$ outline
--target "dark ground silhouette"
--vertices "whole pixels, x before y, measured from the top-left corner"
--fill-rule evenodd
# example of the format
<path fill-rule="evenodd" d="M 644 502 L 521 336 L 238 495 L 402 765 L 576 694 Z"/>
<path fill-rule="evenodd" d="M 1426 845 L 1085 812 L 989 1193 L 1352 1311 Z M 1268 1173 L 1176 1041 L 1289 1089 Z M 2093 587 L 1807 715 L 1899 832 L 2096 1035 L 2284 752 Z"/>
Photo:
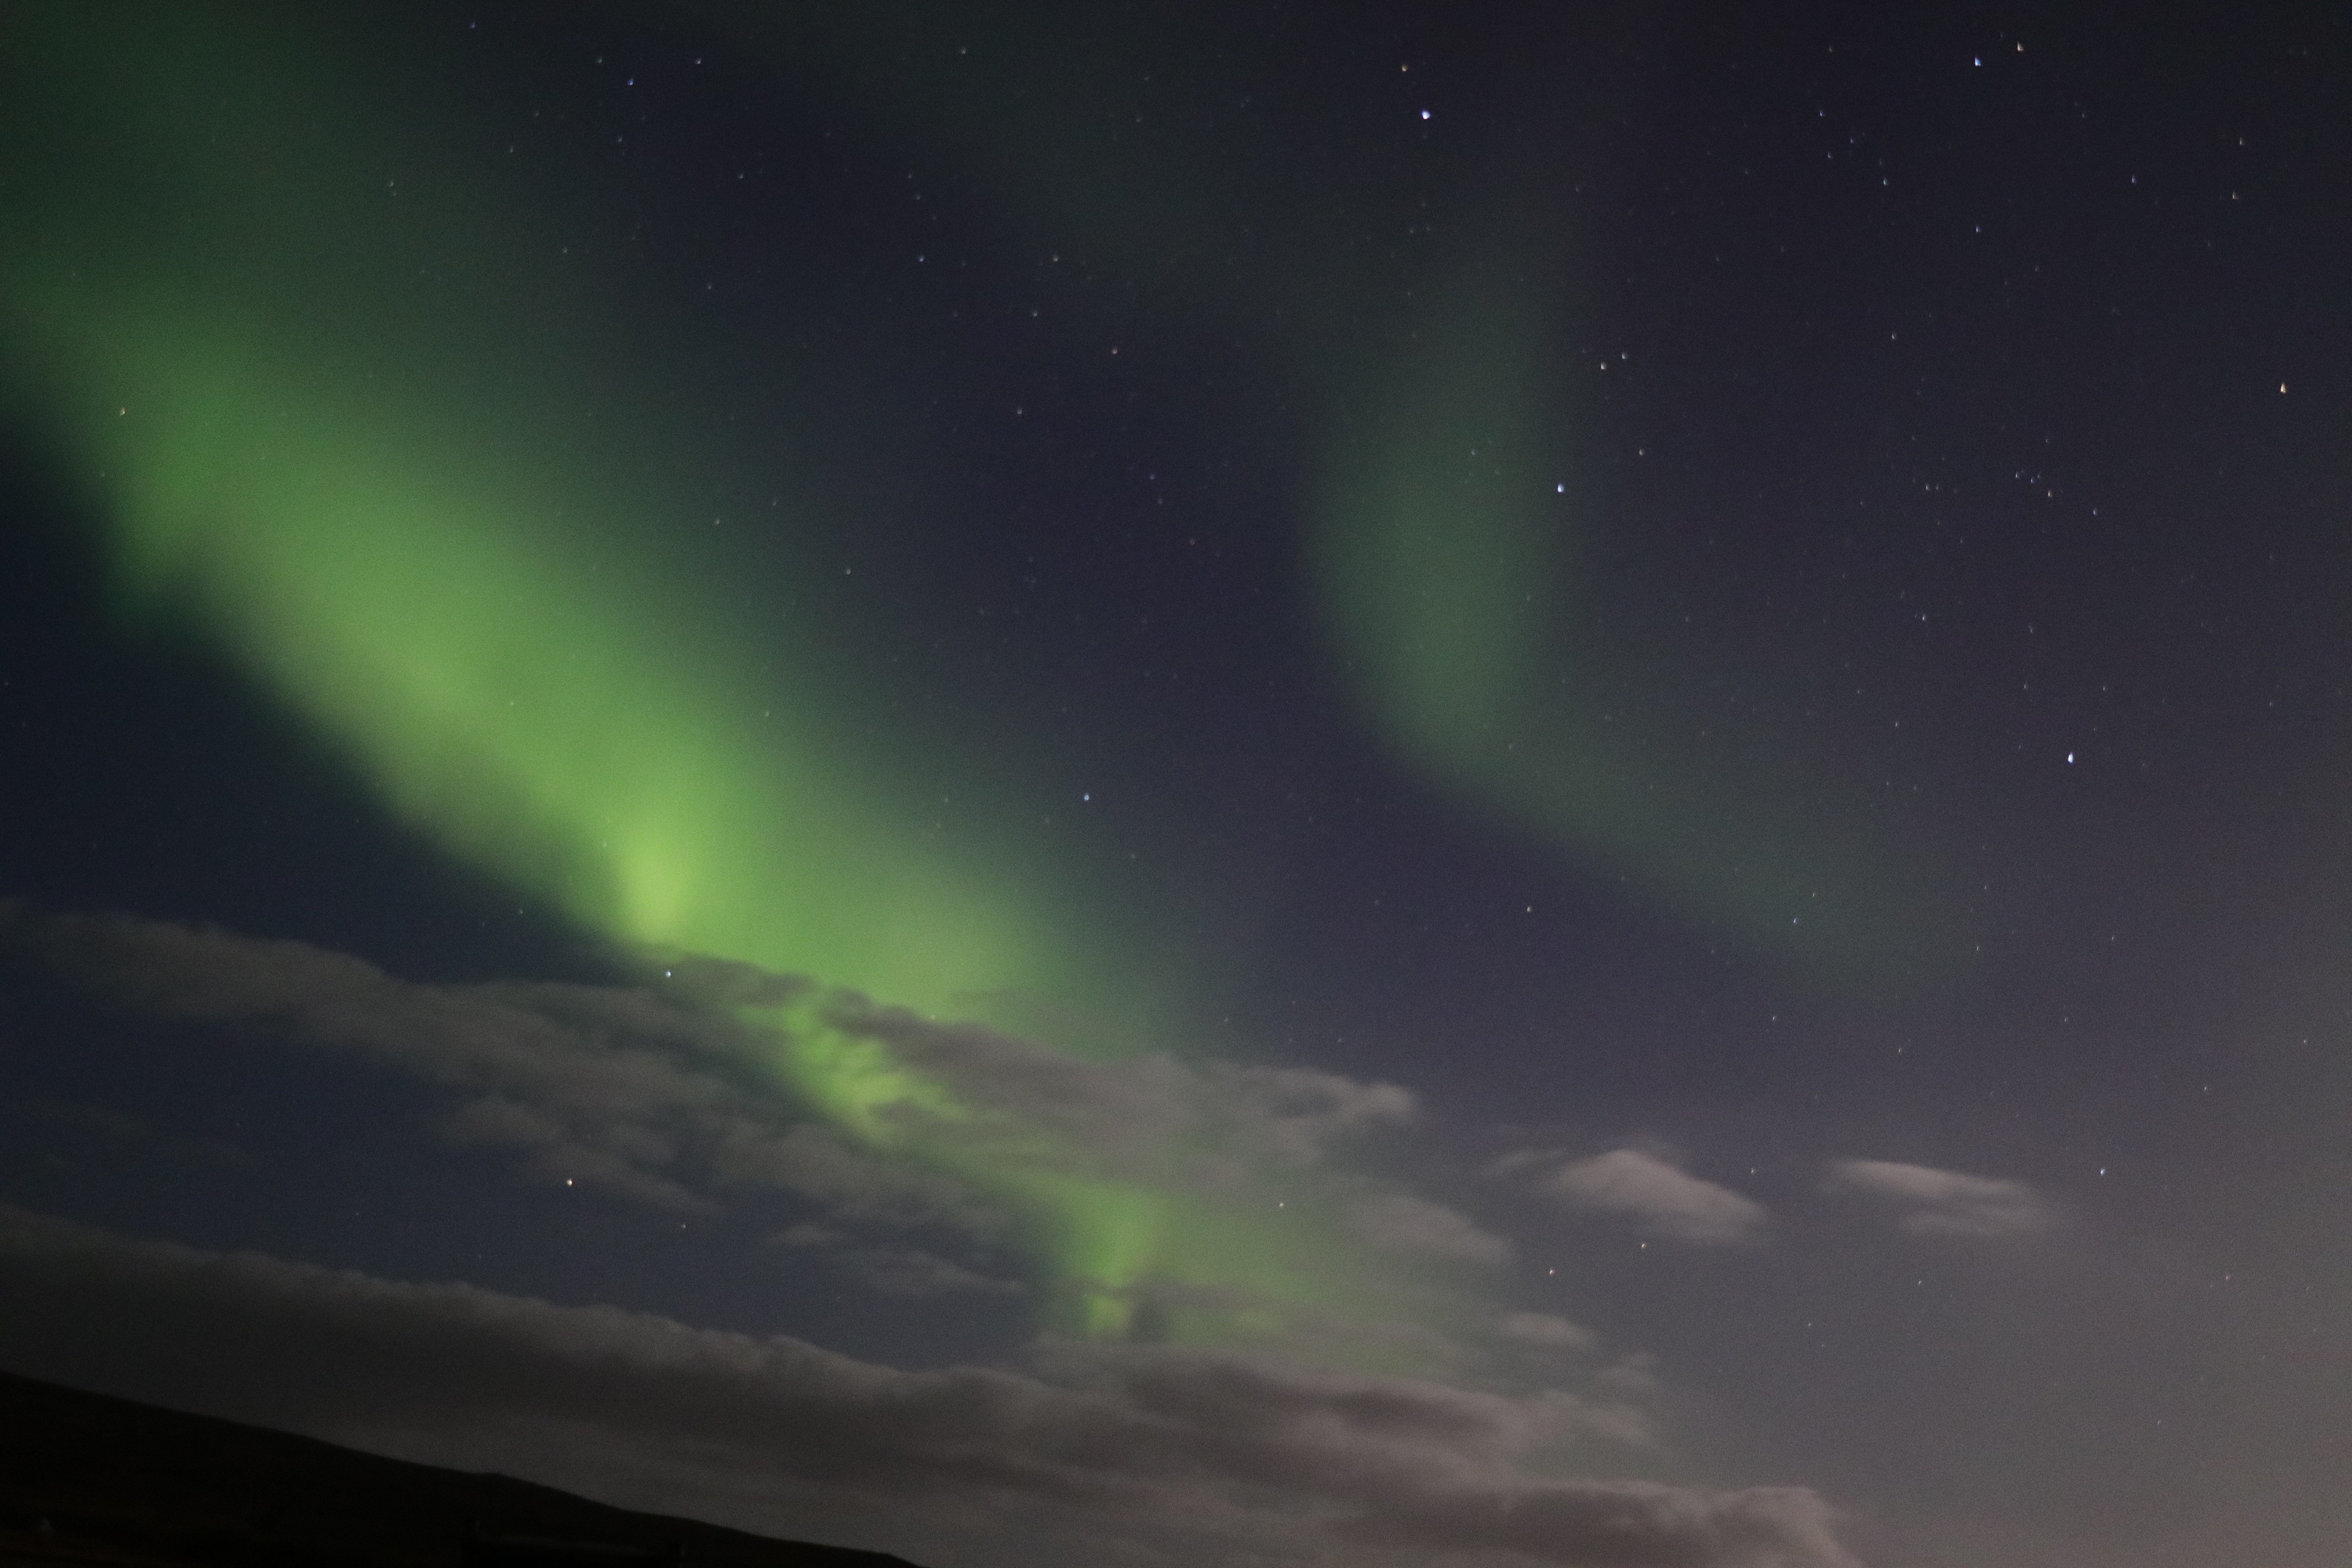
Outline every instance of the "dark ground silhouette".
<path fill-rule="evenodd" d="M 0 1568 L 29 1563 L 156 1568 L 346 1564 L 358 1568 L 911 1568 L 900 1558 L 875 1552 L 768 1539 L 691 1521 L 629 1511 L 499 1475 L 467 1473 L 373 1456 L 313 1439 L 0 1374 Z"/>

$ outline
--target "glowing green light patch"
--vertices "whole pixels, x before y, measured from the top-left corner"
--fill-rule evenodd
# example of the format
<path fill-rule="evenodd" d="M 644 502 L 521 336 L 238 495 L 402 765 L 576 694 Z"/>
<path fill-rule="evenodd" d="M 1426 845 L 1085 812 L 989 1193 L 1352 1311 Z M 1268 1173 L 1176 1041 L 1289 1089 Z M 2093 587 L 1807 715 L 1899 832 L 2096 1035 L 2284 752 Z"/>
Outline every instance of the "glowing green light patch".
<path fill-rule="evenodd" d="M 913 1141 L 919 1118 L 935 1123 L 967 1121 L 971 1114 L 938 1082 L 899 1064 L 884 1043 L 831 1027 L 811 1012 L 793 1020 L 783 1050 L 785 1071 L 806 1100 L 866 1141 L 885 1146 L 902 1146 Z"/>

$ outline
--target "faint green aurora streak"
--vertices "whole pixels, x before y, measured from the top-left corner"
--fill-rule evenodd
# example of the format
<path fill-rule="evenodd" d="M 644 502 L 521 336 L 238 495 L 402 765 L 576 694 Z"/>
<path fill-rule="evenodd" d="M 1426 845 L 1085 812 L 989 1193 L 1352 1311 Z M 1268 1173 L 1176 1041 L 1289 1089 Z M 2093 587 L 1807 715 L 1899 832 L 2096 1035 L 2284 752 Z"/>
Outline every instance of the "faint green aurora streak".
<path fill-rule="evenodd" d="M 1147 970 L 1099 935 L 1042 848 L 1013 827 L 952 853 L 931 845 L 881 759 L 851 739 L 857 693 L 789 642 L 750 643 L 704 609 L 709 583 L 646 543 L 656 497 L 694 455 L 607 449 L 572 384 L 604 373 L 580 332 L 595 301 L 549 297 L 540 236 L 411 121 L 414 105 L 371 102 L 369 83 L 307 57 L 258 16 L 187 7 L 100 17 L 86 7 L 14 12 L 0 141 L 10 172 L 9 241 L 1 262 L 9 400 L 110 528 L 127 610 L 186 618 L 342 746 L 394 809 L 449 848 L 625 943 L 738 959 L 949 1016 L 1003 992 L 1069 1001 L 1132 1019 L 1150 1005 L 1103 979 Z M 1338 1311 L 1364 1301 L 1367 1261 L 1334 1212 L 1107 1174 L 1043 1129 L 989 1125 L 980 1135 L 926 1136 L 988 1118 L 814 1005 L 773 1017 L 794 1089 L 866 1142 L 944 1167 L 1017 1209 L 1086 1329 L 1122 1332 L 1150 1289 L 1223 1289 L 1255 1301 Z M 1177 1307 L 1160 1326 L 1201 1337 L 1245 1328 L 1249 1315 Z"/>
<path fill-rule="evenodd" d="M 1632 897 L 1837 986 L 1887 992 L 1950 969 L 1969 948 L 1956 922 L 1915 896 L 1920 886 L 1958 883 L 1963 834 L 1907 816 L 1853 733 L 1759 722 L 1725 708 L 1703 654 L 1596 601 L 1581 558 L 1595 539 L 1640 552 L 1588 475 L 1591 411 L 1570 394 L 1577 245 L 1559 219 L 1559 165 L 1515 146 L 1463 191 L 1385 172 L 1376 185 L 1346 186 L 1319 161 L 1289 167 L 1265 155 L 1270 122 L 1222 113 L 1141 127 L 1092 121 L 1038 62 L 1081 60 L 1080 79 L 1152 73 L 1182 49 L 1181 30 L 1151 18 L 1067 37 L 1005 32 L 985 73 L 896 13 L 850 7 L 810 14 L 819 49 L 774 47 L 776 68 L 818 85 L 835 76 L 877 86 L 839 104 L 885 135 L 917 123 L 940 160 L 1024 217 L 1039 236 L 1081 237 L 1095 263 L 1216 340 L 1248 333 L 1275 379 L 1319 413 L 1320 449 L 1300 477 L 1306 569 L 1327 644 L 1368 722 L 1414 773 L 1457 801 L 1620 881 Z M 1363 243 L 1385 214 L 1418 241 L 1402 252 Z M 750 30 L 768 12 L 742 0 L 698 0 Z M 1223 252 L 1247 261 L 1175 270 L 1170 256 Z M 1222 58 L 1194 89 L 1247 80 Z M 1738 679 L 1769 689 L 1789 671 L 1741 668 Z"/>
<path fill-rule="evenodd" d="M 1899 985 L 1958 951 L 1957 938 L 1932 931 L 1897 876 L 1919 871 L 1927 846 L 1866 806 L 1872 792 L 1843 765 L 1796 753 L 1789 738 L 1691 700 L 1703 684 L 1682 657 L 1641 657 L 1580 573 L 1594 504 L 1559 379 L 1555 323 L 1523 279 L 1501 282 L 1490 266 L 1439 293 L 1371 384 L 1384 390 L 1353 401 L 1357 422 L 1328 446 L 1322 467 L 1311 553 L 1325 632 L 1372 725 L 1426 778 L 1484 810 L 1542 837 L 1680 913 L 1845 984 Z"/>

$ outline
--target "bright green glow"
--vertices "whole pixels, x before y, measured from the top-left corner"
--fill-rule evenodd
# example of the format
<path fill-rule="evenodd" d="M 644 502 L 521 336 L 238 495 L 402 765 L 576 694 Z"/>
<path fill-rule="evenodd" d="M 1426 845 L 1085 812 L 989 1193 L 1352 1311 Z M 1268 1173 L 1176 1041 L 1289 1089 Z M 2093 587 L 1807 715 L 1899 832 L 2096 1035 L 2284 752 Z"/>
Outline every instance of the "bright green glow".
<path fill-rule="evenodd" d="M 20 182 L 1 273 L 15 402 L 93 482 L 116 537 L 127 605 L 191 616 L 266 683 L 342 742 L 394 808 L 457 852 L 622 941 L 728 955 L 943 1012 L 1000 992 L 1084 998 L 1132 1021 L 1141 1004 L 1081 984 L 1107 965 L 1052 912 L 1070 900 L 1042 848 L 1003 826 L 952 856 L 928 844 L 926 810 L 852 732 L 860 693 L 807 647 L 803 632 L 711 614 L 712 545 L 666 540 L 696 525 L 657 498 L 688 489 L 709 455 L 654 430 L 629 454 L 604 434 L 636 426 L 633 406 L 583 396 L 620 342 L 598 342 L 556 306 L 535 237 L 394 126 L 349 124 L 339 79 L 250 37 L 224 34 L 197 9 L 144 10 L 121 32 L 62 6 L 24 17 L 5 145 L 55 183 Z M 411 284 L 464 267 L 463 287 Z M 773 602 L 791 597 L 790 581 L 760 585 Z M 146 51 L 103 52 L 136 35 Z"/>
<path fill-rule="evenodd" d="M 832 1118 L 869 1142 L 902 1146 L 915 1125 L 910 1111 L 930 1122 L 967 1121 L 968 1114 L 942 1087 L 898 1064 L 882 1043 L 848 1034 L 827 1026 L 814 1008 L 800 1011 L 784 1035 L 786 1061 L 806 1095 Z"/>
<path fill-rule="evenodd" d="M 649 595 L 628 562 L 601 577 L 546 548 L 514 520 L 585 507 L 515 495 L 443 446 L 428 452 L 276 366 L 252 364 L 242 344 L 169 318 L 111 321 L 87 310 L 74 354 L 88 406 L 117 400 L 83 437 L 111 480 L 127 575 L 142 597 L 188 600 L 251 667 L 350 745 L 398 811 L 433 829 L 457 852 L 554 900 L 583 921 L 623 938 L 802 970 L 938 1009 L 969 992 L 1061 985 L 1045 921 L 1020 889 L 919 851 L 919 837 L 876 807 L 807 702 L 779 709 L 690 623 Z"/>
<path fill-rule="evenodd" d="M 1135 1300 L 1126 1291 L 1160 1273 L 1161 1259 L 1155 1254 L 1169 1205 L 1160 1194 L 1133 1185 L 1025 1173 L 1019 1188 L 1037 1212 L 1052 1215 L 1062 1234 L 1053 1238 L 1068 1277 L 1080 1284 L 1077 1329 L 1089 1334 L 1112 1338 L 1129 1333 L 1135 1325 Z"/>
<path fill-rule="evenodd" d="M 1547 381 L 1547 322 L 1517 289 L 1465 287 L 1423 323 L 1412 348 L 1387 367 L 1364 423 L 1331 449 L 1320 498 L 1315 561 L 1326 628 L 1374 723 L 1429 779 L 1704 921 L 1727 922 L 1752 940 L 1849 980 L 1895 981 L 1961 950 L 1950 934 L 1929 932 L 1890 864 L 1898 837 L 1915 862 L 1921 844 L 1855 804 L 1871 798 L 1862 781 L 1801 765 L 1793 742 L 1693 698 L 1705 682 L 1671 657 L 1645 664 L 1604 635 L 1600 606 L 1579 597 L 1574 557 L 1583 498 L 1561 399 Z"/>
<path fill-rule="evenodd" d="M 0 67 L 0 148 L 16 172 L 0 257 L 0 335 L 13 413 L 48 440 L 113 531 L 126 607 L 187 619 L 342 746 L 394 809 L 448 847 L 624 942 L 734 958 L 949 1016 L 993 993 L 1030 994 L 1134 1019 L 1150 1008 L 1105 980 L 1143 968 L 1105 939 L 1042 847 L 1003 826 L 954 855 L 932 847 L 924 814 L 851 723 L 859 693 L 788 627 L 772 635 L 716 612 L 707 549 L 665 543 L 685 527 L 656 498 L 687 483 L 700 453 L 675 439 L 612 440 L 635 405 L 589 396 L 611 365 L 573 341 L 596 312 L 546 283 L 553 246 L 404 132 L 409 106 L 359 119 L 366 86 L 278 52 L 292 46 L 249 18 L 242 36 L 193 6 L 102 14 L 80 6 L 11 16 L 13 57 Z M 1286 1308 L 1388 1315 L 1435 1298 L 1347 1242 L 1337 1213 L 1276 1208 L 1252 1184 L 1213 1197 L 968 1102 L 810 1004 L 778 1016 L 779 1068 L 805 1099 L 868 1146 L 940 1167 L 1016 1208 L 1086 1331 L 1213 1336 L 1286 1321 Z M 1191 1290 L 1142 1326 L 1138 1304 L 1172 1286 Z M 1249 1304 L 1237 1315 L 1199 1294 L 1212 1285 Z"/>

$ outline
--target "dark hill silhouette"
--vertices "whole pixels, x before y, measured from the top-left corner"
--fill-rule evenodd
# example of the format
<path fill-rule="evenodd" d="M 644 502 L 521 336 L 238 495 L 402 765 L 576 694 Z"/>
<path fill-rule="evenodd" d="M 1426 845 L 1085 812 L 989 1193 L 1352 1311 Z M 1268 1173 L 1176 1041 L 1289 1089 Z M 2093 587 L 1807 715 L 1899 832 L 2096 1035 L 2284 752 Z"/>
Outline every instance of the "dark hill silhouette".
<path fill-rule="evenodd" d="M 0 1568 L 82 1564 L 89 1568 L 913 1568 L 895 1555 L 769 1539 L 684 1519 L 628 1511 L 504 1476 L 469 1473 L 382 1458 L 288 1433 L 171 1410 L 0 1373 Z"/>

